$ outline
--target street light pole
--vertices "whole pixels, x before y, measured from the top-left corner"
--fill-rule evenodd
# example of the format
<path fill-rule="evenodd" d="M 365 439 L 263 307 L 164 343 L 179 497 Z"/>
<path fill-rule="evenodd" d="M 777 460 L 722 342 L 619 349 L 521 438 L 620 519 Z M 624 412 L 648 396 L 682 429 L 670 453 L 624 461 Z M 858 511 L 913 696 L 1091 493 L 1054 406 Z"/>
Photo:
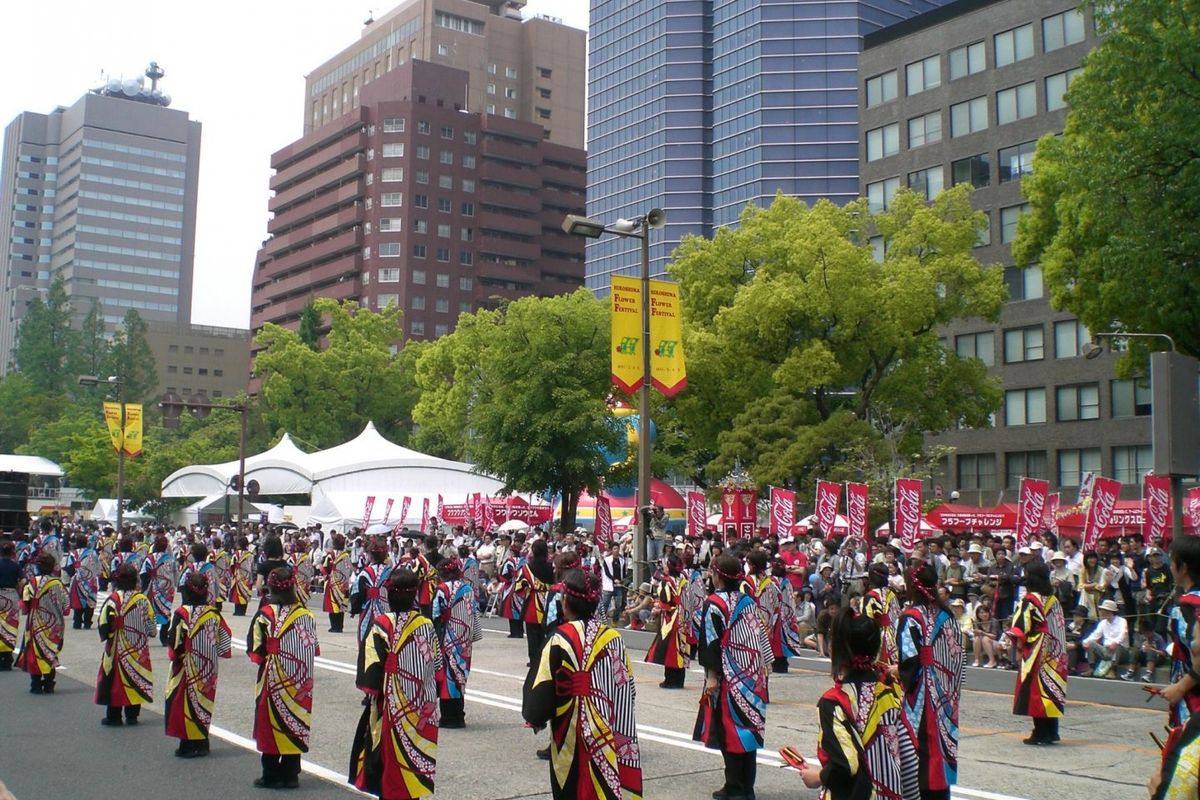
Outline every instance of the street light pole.
<path fill-rule="evenodd" d="M 117 516 L 116 525 L 118 536 L 122 534 L 123 524 L 125 454 L 124 440 L 126 425 L 126 392 L 124 380 L 119 376 L 111 376 L 106 379 L 90 375 L 82 375 L 77 378 L 78 384 L 84 386 L 93 386 L 101 384 L 105 384 L 116 387 L 118 403 L 120 408 L 119 416 L 120 426 L 120 442 L 117 453 L 118 459 L 117 482 Z"/>

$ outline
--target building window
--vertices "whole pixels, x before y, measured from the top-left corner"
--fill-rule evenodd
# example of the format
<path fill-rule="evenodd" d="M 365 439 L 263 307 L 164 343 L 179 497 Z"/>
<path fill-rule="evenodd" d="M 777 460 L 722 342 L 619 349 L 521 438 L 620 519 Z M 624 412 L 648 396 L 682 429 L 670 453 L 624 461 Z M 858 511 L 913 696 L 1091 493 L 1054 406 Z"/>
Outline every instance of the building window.
<path fill-rule="evenodd" d="M 986 68 L 985 44 L 982 40 L 974 43 L 953 49 L 948 53 L 949 71 L 950 80 L 954 80 L 981 72 Z"/>
<path fill-rule="evenodd" d="M 941 112 L 937 111 L 908 120 L 908 142 L 911 149 L 940 141 L 942 137 Z"/>
<path fill-rule="evenodd" d="M 897 122 L 886 126 L 868 131 L 866 137 L 867 161 L 873 161 L 899 153 L 899 126 Z"/>
<path fill-rule="evenodd" d="M 419 169 L 415 171 L 415 182 L 420 185 L 425 185 L 429 184 L 429 174 L 428 170 L 421 170 Z"/>
<path fill-rule="evenodd" d="M 178 374 L 178 367 L 175 365 L 168 365 L 167 370 L 168 374 Z"/>
<path fill-rule="evenodd" d="M 440 238 L 450 238 L 451 234 L 451 226 L 448 224 L 437 224 L 437 236 Z"/>
<path fill-rule="evenodd" d="M 449 313 L 449 300 L 445 298 L 435 298 L 435 312 L 440 313 Z"/>
<path fill-rule="evenodd" d="M 1009 329 L 1004 331 L 1004 355 L 1005 363 L 1016 363 L 1042 360 L 1044 356 L 1044 328 L 1040 325 Z"/>
<path fill-rule="evenodd" d="M 999 181 L 1003 183 L 1013 180 L 1018 180 L 1024 175 L 1032 173 L 1033 159 L 1036 148 L 1036 141 L 1029 141 L 1012 147 L 1004 148 L 999 151 Z"/>
<path fill-rule="evenodd" d="M 425 332 L 424 322 L 415 320 L 410 322 L 410 334 L 416 336 L 423 336 Z"/>
<path fill-rule="evenodd" d="M 990 490 L 996 488 L 996 463 L 995 454 L 986 453 L 983 454 L 957 455 L 957 460 L 958 489 Z"/>
<path fill-rule="evenodd" d="M 177 353 L 180 347 L 176 344 L 172 344 L 168 346 L 168 353 Z"/>
<path fill-rule="evenodd" d="M 1019 301 L 1043 298 L 1044 292 L 1043 278 L 1040 265 L 1033 265 L 1024 268 L 1013 266 L 1005 267 L 1004 278 L 1009 291 L 1009 301 Z"/>
<path fill-rule="evenodd" d="M 1046 393 L 1043 387 L 1015 390 L 1010 390 L 1005 393 L 1005 420 L 1007 426 L 1020 426 L 1046 423 Z"/>
<path fill-rule="evenodd" d="M 867 79 L 866 84 L 866 91 L 867 99 L 866 104 L 868 108 L 896 99 L 898 95 L 898 72 L 893 70 Z"/>
<path fill-rule="evenodd" d="M 440 131 L 440 135 L 442 139 L 447 140 L 454 140 L 454 131 L 453 127 L 447 126 L 441 126 Z"/>
<path fill-rule="evenodd" d="M 469 242 L 473 241 L 473 228 L 465 227 L 460 230 L 460 239 L 465 242 Z"/>
<path fill-rule="evenodd" d="M 413 257 L 417 259 L 425 259 L 427 256 L 427 249 L 425 244 L 413 244 Z"/>
<path fill-rule="evenodd" d="M 476 183 L 474 179 L 462 179 L 462 191 L 465 193 L 475 193 Z"/>
<path fill-rule="evenodd" d="M 425 310 L 426 304 L 424 295 L 412 295 L 410 305 L 411 309 L 420 311 Z"/>
<path fill-rule="evenodd" d="M 887 242 L 884 236 L 876 235 L 869 238 L 868 242 L 871 249 L 873 259 L 878 263 L 883 263 L 886 257 L 887 251 Z"/>
<path fill-rule="evenodd" d="M 469 251 L 460 251 L 460 264 L 464 266 L 471 266 L 473 263 L 473 254 Z"/>
<path fill-rule="evenodd" d="M 437 262 L 446 263 L 450 262 L 450 252 L 449 248 L 443 247 L 438 247 L 435 254 Z"/>
<path fill-rule="evenodd" d="M 211 370 L 214 377 L 223 377 L 223 369 L 215 369 Z"/>
<path fill-rule="evenodd" d="M 411 282 L 415 285 L 426 285 L 426 272 L 423 270 L 413 270 L 411 274 Z"/>
<path fill-rule="evenodd" d="M 1016 238 L 1018 222 L 1021 215 L 1029 209 L 1029 204 L 1022 204 L 1020 205 L 1000 208 L 1001 238 L 1002 243 L 1012 243 Z"/>
<path fill-rule="evenodd" d="M 1084 325 L 1078 320 L 1067 320 L 1054 323 L 1055 339 L 1055 352 L 1056 358 L 1064 358 L 1077 357 L 1081 355 L 1083 346 L 1090 340 L 1090 334 Z"/>
<path fill-rule="evenodd" d="M 469 154 L 464 154 L 462 157 L 462 166 L 465 168 L 472 169 L 476 167 L 476 156 Z M 464 192 L 465 190 L 465 184 L 468 182 L 464 180 Z"/>
<path fill-rule="evenodd" d="M 510 66 L 505 68 L 505 77 L 509 79 L 516 79 L 518 76 L 518 72 L 516 68 Z"/>
<path fill-rule="evenodd" d="M 449 49 L 448 45 L 444 44 L 437 44 L 437 55 L 442 56 L 449 56 Z"/>
<path fill-rule="evenodd" d="M 450 190 L 453 188 L 453 175 L 444 174 L 439 176 L 438 181 L 438 188 Z"/>
<path fill-rule="evenodd" d="M 438 211 L 444 213 L 450 213 L 452 210 L 452 201 L 447 198 L 438 198 Z"/>
<path fill-rule="evenodd" d="M 1112 418 L 1150 416 L 1152 412 L 1152 395 L 1150 385 L 1143 380 L 1112 380 L 1111 385 Z"/>
<path fill-rule="evenodd" d="M 1085 35 L 1085 24 L 1083 14 L 1077 8 L 1042 19 L 1044 51 L 1049 52 L 1084 41 Z"/>
<path fill-rule="evenodd" d="M 982 331 L 981 332 L 959 335 L 955 339 L 955 347 L 957 355 L 961 358 L 977 358 L 987 366 L 993 366 L 995 353 L 994 331 Z"/>
<path fill-rule="evenodd" d="M 435 278 L 436 286 L 439 288 L 449 288 L 450 284 L 450 276 L 446 273 L 437 273 Z"/>
<path fill-rule="evenodd" d="M 459 277 L 459 289 L 463 291 L 471 291 L 473 288 L 473 279 L 470 277 Z"/>
<path fill-rule="evenodd" d="M 189 366 L 184 366 L 182 369 L 183 374 L 188 375 L 193 374 L 193 368 Z"/>
<path fill-rule="evenodd" d="M 990 182 L 990 157 L 987 153 L 953 161 L 951 165 L 952 185 L 968 182 L 977 188 L 988 186 Z"/>
<path fill-rule="evenodd" d="M 1123 484 L 1136 486 L 1141 485 L 1145 477 L 1153 469 L 1153 451 L 1151 445 L 1139 445 L 1137 446 L 1121 446 L 1112 448 L 1114 478 Z"/>
<path fill-rule="evenodd" d="M 404 167 L 396 167 L 394 168 L 385 168 L 381 174 L 381 181 L 386 182 L 398 182 L 404 180 Z"/>
<path fill-rule="evenodd" d="M 424 194 L 414 194 L 413 202 L 414 208 L 424 209 L 428 209 L 428 195 Z"/>
<path fill-rule="evenodd" d="M 449 150 L 441 150 L 439 154 L 439 160 L 441 164 L 448 165 L 452 165 L 454 161 L 454 153 Z"/>
<path fill-rule="evenodd" d="M 1045 88 L 1046 108 L 1047 112 L 1067 108 L 1065 94 L 1071 82 L 1079 72 L 1079 69 L 1072 69 L 1064 72 L 1049 76 L 1045 80 Z"/>
<path fill-rule="evenodd" d="M 401 117 L 395 117 L 393 118 L 385 118 L 383 122 L 383 133 L 403 133 L 405 130 L 405 118 Z"/>
<path fill-rule="evenodd" d="M 1003 90 L 997 93 L 997 124 L 1001 125 L 1034 116 L 1037 112 L 1036 95 L 1036 82 L 1030 82 L 1018 86 Z"/>
<path fill-rule="evenodd" d="M 1006 489 L 1019 489 L 1021 477 L 1043 479 L 1047 479 L 1047 456 L 1045 451 L 1020 451 L 1005 453 L 1006 469 Z"/>
<path fill-rule="evenodd" d="M 400 280 L 400 269 L 398 268 L 384 268 L 378 270 L 378 282 L 383 283 L 398 283 Z"/>
<path fill-rule="evenodd" d="M 996 34 L 994 38 L 994 47 L 996 67 L 1003 67 L 1033 57 L 1034 51 L 1033 24 L 1027 24 L 1022 26 Z"/>
<path fill-rule="evenodd" d="M 932 201 L 944 187 L 944 169 L 942 165 L 932 167 L 909 173 L 907 177 L 908 187 L 913 191 L 924 196 L 927 201 Z"/>
<path fill-rule="evenodd" d="M 430 157 L 430 147 L 426 145 L 418 145 L 416 148 L 416 158 L 422 160 L 428 160 Z"/>
<path fill-rule="evenodd" d="M 417 121 L 417 133 L 426 135 L 430 134 L 431 128 L 429 121 Z"/>
<path fill-rule="evenodd" d="M 467 301 L 460 301 L 458 305 L 459 310 L 460 314 L 467 313 L 472 313 L 473 309 L 471 302 Z"/>
<path fill-rule="evenodd" d="M 1057 417 L 1058 421 L 1071 421 L 1099 419 L 1100 415 L 1099 404 L 1099 383 L 1086 384 L 1057 387 L 1056 396 Z"/>
<path fill-rule="evenodd" d="M 489 95 L 495 95 L 497 92 L 497 88 L 495 83 L 490 83 L 490 82 L 486 84 L 486 93 Z"/>
<path fill-rule="evenodd" d="M 477 133 L 474 131 L 463 131 L 463 140 L 465 144 L 472 145 L 476 144 L 477 140 Z"/>
<path fill-rule="evenodd" d="M 941 85 L 940 56 L 934 55 L 910 64 L 906 65 L 906 95 L 911 96 Z"/>
<path fill-rule="evenodd" d="M 428 225 L 426 220 L 422 219 L 415 219 L 413 222 L 413 232 L 419 234 L 426 234 L 428 231 Z"/>
<path fill-rule="evenodd" d="M 462 202 L 460 208 L 461 215 L 465 217 L 474 217 L 474 203 L 470 202 Z"/>
<path fill-rule="evenodd" d="M 978 97 L 961 103 L 955 104 L 950 107 L 951 124 L 951 137 L 958 137 L 985 130 L 988 126 L 987 97 Z"/>
<path fill-rule="evenodd" d="M 517 99 L 517 90 L 513 87 L 505 87 L 505 92 L 504 92 L 506 99 Z"/>
<path fill-rule="evenodd" d="M 403 207 L 403 192 L 390 192 L 381 194 L 380 202 L 382 207 Z"/>
<path fill-rule="evenodd" d="M 378 253 L 380 258 L 397 257 L 401 255 L 400 242 L 383 242 L 378 245 Z"/>
<path fill-rule="evenodd" d="M 900 186 L 900 181 L 897 176 L 880 181 L 867 184 L 867 193 L 870 211 L 875 213 L 885 211 L 889 208 Z"/>
<path fill-rule="evenodd" d="M 516 111 L 510 107 L 505 107 L 503 114 L 505 118 L 515 119 L 517 116 Z"/>
<path fill-rule="evenodd" d="M 378 221 L 379 233 L 391 232 L 400 232 L 402 229 L 403 218 L 380 218 Z"/>
<path fill-rule="evenodd" d="M 1058 451 L 1058 485 L 1064 487 L 1075 487 L 1081 485 L 1083 475 L 1087 473 L 1099 474 L 1102 468 L 1101 463 L 1101 453 L 1099 448 L 1084 448 L 1063 450 Z"/>

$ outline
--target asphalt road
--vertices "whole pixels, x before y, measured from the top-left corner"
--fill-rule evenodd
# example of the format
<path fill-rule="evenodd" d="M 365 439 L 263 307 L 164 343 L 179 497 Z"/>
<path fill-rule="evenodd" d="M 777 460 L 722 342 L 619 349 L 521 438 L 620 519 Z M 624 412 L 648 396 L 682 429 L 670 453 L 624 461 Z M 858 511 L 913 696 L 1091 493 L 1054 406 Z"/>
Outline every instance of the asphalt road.
<path fill-rule="evenodd" d="M 250 786 L 259 769 L 251 739 L 254 668 L 240 648 L 222 665 L 211 758 L 189 760 L 172 758 L 175 743 L 162 732 L 161 702 L 166 673 L 165 648 L 153 647 L 157 704 L 143 711 L 141 726 L 107 730 L 98 724 L 103 712 L 90 701 L 101 646 L 95 632 L 69 630 L 58 692 L 50 697 L 30 695 L 24 673 L 0 673 L 0 776 L 18 799 L 197 796 L 231 799 L 271 796 Z M 1012 672 L 969 669 L 961 716 L 960 784 L 954 796 L 966 800 L 1124 800 L 1145 797 L 1144 782 L 1158 755 L 1146 732 L 1161 729 L 1166 716 L 1159 700 L 1145 705 L 1139 686 L 1092 679 L 1071 679 L 1069 711 L 1062 724 L 1063 743 L 1054 749 L 1022 746 L 1029 720 L 1011 716 Z M 519 704 L 526 659 L 525 642 L 506 639 L 507 623 L 489 618 L 484 639 L 478 643 L 467 698 L 467 729 L 442 731 L 438 754 L 437 795 L 465 800 L 549 799 L 548 766 L 533 755 L 548 739 L 521 726 Z M 637 708 L 647 798 L 705 798 L 721 783 L 719 755 L 690 741 L 702 678 L 694 666 L 685 691 L 660 690 L 661 668 L 636 662 Z M 353 686 L 354 636 L 323 634 L 316 678 L 314 732 L 297 797 L 362 796 L 344 784 L 351 737 L 361 710 L 360 694 Z M 828 662 L 800 657 L 787 676 L 772 676 L 766 750 L 761 752 L 757 794 L 761 800 L 815 800 L 817 792 L 805 789 L 794 772 L 778 768 L 777 747 L 792 743 L 809 756 L 815 755 L 816 700 L 829 684 Z M 640 661 L 651 638 L 646 633 L 628 632 L 625 636 L 632 658 Z M 236 638 L 244 636 L 248 619 L 230 619 Z"/>

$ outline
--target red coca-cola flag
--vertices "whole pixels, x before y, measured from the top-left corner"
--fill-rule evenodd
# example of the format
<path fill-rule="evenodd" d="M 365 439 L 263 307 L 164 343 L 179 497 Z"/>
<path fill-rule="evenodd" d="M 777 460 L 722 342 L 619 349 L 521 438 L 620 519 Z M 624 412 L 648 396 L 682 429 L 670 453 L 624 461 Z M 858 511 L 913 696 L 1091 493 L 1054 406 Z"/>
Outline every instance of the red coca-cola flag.
<path fill-rule="evenodd" d="M 1087 515 L 1080 548 L 1084 551 L 1093 550 L 1101 534 L 1110 524 L 1122 484 L 1116 480 L 1097 476 L 1093 481 Z"/>
<path fill-rule="evenodd" d="M 790 535 L 795 519 L 795 491 L 771 487 L 770 492 L 770 531 L 771 535 L 784 536 Z"/>
<path fill-rule="evenodd" d="M 1143 515 L 1143 540 L 1148 545 L 1155 536 L 1161 541 L 1166 536 L 1171 503 L 1171 482 L 1169 476 L 1146 475 L 1144 479 L 1142 493 Z"/>
<path fill-rule="evenodd" d="M 1057 534 L 1058 532 L 1057 518 L 1059 509 L 1061 504 L 1061 492 L 1056 492 L 1048 495 L 1045 511 L 1043 518 L 1043 527 Z"/>
<path fill-rule="evenodd" d="M 397 521 L 402 527 L 407 519 L 411 504 L 411 497 L 405 496 L 402 500 L 400 513 Z"/>
<path fill-rule="evenodd" d="M 840 502 L 841 483 L 819 480 L 816 487 L 815 516 L 824 536 L 828 537 L 832 535 L 837 522 L 837 513 Z"/>
<path fill-rule="evenodd" d="M 495 508 L 493 504 L 493 500 L 490 496 L 483 501 L 483 526 L 485 530 L 490 531 L 496 526 Z"/>
<path fill-rule="evenodd" d="M 363 522 L 361 527 L 365 533 L 369 525 L 375 501 L 375 496 L 371 495 L 366 497 Z"/>
<path fill-rule="evenodd" d="M 471 495 L 472 522 L 477 526 L 482 526 L 484 521 L 483 515 L 484 513 L 481 493 L 475 493 Z"/>
<path fill-rule="evenodd" d="M 602 496 L 596 500 L 596 512 L 594 534 L 598 548 L 606 548 L 613 540 L 613 523 L 611 507 L 611 501 L 606 497 Z"/>
<path fill-rule="evenodd" d="M 1193 535 L 1200 535 L 1200 487 L 1190 489 L 1184 498 L 1184 519 L 1188 527 L 1191 527 Z"/>
<path fill-rule="evenodd" d="M 903 551 L 906 556 L 911 555 L 919 531 L 921 515 L 921 495 L 922 483 L 919 479 L 902 478 L 895 480 L 894 497 L 894 528 L 901 541 Z"/>
<path fill-rule="evenodd" d="M 706 524 L 706 506 L 704 493 L 696 491 L 688 491 L 686 500 L 687 504 L 688 535 L 699 537 Z"/>
<path fill-rule="evenodd" d="M 389 497 L 386 502 L 384 516 L 381 524 L 386 525 L 390 517 L 391 510 L 394 503 L 394 499 Z"/>
<path fill-rule="evenodd" d="M 869 544 L 868 526 L 869 488 L 867 484 L 850 482 L 846 484 L 846 513 L 849 526 L 849 534 Z"/>
<path fill-rule="evenodd" d="M 1017 547 L 1022 547 L 1028 544 L 1032 535 L 1042 530 L 1050 484 L 1044 480 L 1022 477 L 1020 482 L 1016 534 Z"/>
<path fill-rule="evenodd" d="M 424 535 L 428 530 L 430 502 L 429 497 L 423 497 L 421 527 L 421 533 Z"/>
<path fill-rule="evenodd" d="M 439 520 L 439 522 L 443 521 L 444 508 L 443 507 L 443 498 L 441 494 L 437 495 L 436 515 Z"/>

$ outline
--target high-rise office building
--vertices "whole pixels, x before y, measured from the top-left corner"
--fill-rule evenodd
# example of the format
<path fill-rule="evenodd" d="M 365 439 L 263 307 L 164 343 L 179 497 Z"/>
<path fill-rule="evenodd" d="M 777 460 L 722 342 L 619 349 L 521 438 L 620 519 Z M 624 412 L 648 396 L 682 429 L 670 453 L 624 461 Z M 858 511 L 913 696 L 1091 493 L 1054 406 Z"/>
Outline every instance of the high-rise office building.
<path fill-rule="evenodd" d="M 588 90 L 588 216 L 607 221 L 635 217 L 656 206 L 666 210 L 667 226 L 651 238 L 651 273 L 662 274 L 672 251 L 686 234 L 710 237 L 716 228 L 735 223 L 745 204 L 768 205 L 778 191 L 811 202 L 824 197 L 844 203 L 858 194 L 857 60 L 864 34 L 941 5 L 940 0 L 879 0 L 875 2 L 814 2 L 798 0 L 591 0 Z M 636 242 L 606 237 L 587 243 L 587 286 L 604 291 L 614 275 L 638 270 Z"/>
<path fill-rule="evenodd" d="M 466 110 L 534 123 L 544 128 L 543 136 L 551 142 L 577 148 L 583 148 L 585 49 L 585 33 L 544 15 L 521 19 L 525 0 L 407 0 L 377 20 L 370 20 L 357 41 L 306 75 L 304 129 L 307 133 L 359 108 L 364 87 L 403 64 L 414 59 L 461 69 L 468 73 L 467 87 L 458 101 Z"/>
<path fill-rule="evenodd" d="M 932 440 L 955 449 L 936 481 L 970 503 L 992 504 L 1003 493 L 1014 499 L 1021 476 L 1046 479 L 1072 503 L 1083 475 L 1090 472 L 1120 479 L 1128 496 L 1138 496 L 1142 478 L 1152 467 L 1149 384 L 1115 377 L 1111 353 L 1089 361 L 1082 354 L 1090 335 L 1076 317 L 1050 308 L 1039 267 L 1014 268 L 1010 249 L 1024 205 L 1019 180 L 1031 171 L 1037 138 L 1063 129 L 1068 111 L 1064 91 L 1098 37 L 1092 19 L 1071 0 L 957 0 L 947 6 L 866 36 L 860 62 L 861 190 L 875 209 L 885 208 L 902 185 L 932 197 L 943 188 L 966 181 L 974 185 L 973 204 L 988 215 L 989 228 L 974 252 L 980 262 L 1003 268 L 1010 295 L 998 323 L 977 319 L 959 320 L 941 331 L 946 344 L 961 356 L 979 358 L 1001 382 L 1005 402 L 990 428 L 950 431 Z"/>
<path fill-rule="evenodd" d="M 4 281 L 0 302 L 0 370 L 9 366 L 17 328 L 30 301 L 49 286 L 53 276 L 61 276 L 76 317 L 82 318 L 98 300 L 108 327 L 116 326 L 130 308 L 150 322 L 186 323 L 190 320 L 201 125 L 185 112 L 166 107 L 169 100 L 156 87 L 162 71 L 153 63 L 147 73 L 152 82 L 148 89 L 141 80 L 112 81 L 67 107 L 59 107 L 47 114 L 24 112 L 6 127 L 0 178 L 0 229 L 8 242 L 0 261 Z"/>

